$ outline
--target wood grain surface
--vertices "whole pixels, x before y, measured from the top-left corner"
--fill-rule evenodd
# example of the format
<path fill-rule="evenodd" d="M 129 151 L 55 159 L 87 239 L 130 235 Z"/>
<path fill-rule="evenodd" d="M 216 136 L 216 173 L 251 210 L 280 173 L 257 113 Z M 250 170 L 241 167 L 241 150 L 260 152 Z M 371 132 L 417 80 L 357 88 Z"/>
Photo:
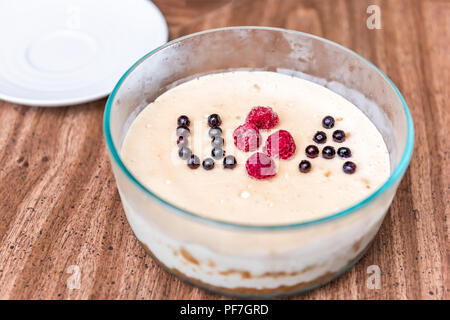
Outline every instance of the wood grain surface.
<path fill-rule="evenodd" d="M 318 289 L 292 298 L 299 299 L 449 299 L 449 210 L 450 170 L 448 165 L 450 145 L 448 128 L 450 124 L 449 89 L 450 0 L 389 0 L 381 1 L 347 0 L 245 0 L 241 1 L 213 0 L 157 0 L 156 4 L 167 18 L 171 38 L 205 29 L 235 25 L 258 25 L 282 27 L 304 31 L 335 41 L 357 52 L 374 63 L 390 77 L 404 95 L 412 113 L 416 129 L 415 148 L 412 161 L 374 244 L 358 264 L 338 279 Z M 125 218 L 110 166 L 102 131 L 102 119 L 105 103 L 104 99 L 90 103 L 64 108 L 45 108 L 29 107 L 0 101 L 0 283 L 0 299 L 222 299 L 226 298 L 188 285 L 162 270 L 145 253 L 134 236 Z M 369 30 L 366 26 L 367 8 L 371 3 L 381 6 L 382 30 Z M 371 290 L 366 287 L 367 269 L 371 264 L 381 267 L 381 289 Z M 66 284 L 71 274 L 70 265 L 80 266 L 81 283 L 79 289 L 69 289 Z"/>

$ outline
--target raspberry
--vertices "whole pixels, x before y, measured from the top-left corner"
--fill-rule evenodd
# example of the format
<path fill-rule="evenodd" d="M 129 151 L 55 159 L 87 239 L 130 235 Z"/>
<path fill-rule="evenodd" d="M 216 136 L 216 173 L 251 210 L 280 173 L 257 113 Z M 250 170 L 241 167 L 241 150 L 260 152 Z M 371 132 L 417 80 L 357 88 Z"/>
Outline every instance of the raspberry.
<path fill-rule="evenodd" d="M 279 118 L 277 114 L 269 107 L 258 106 L 252 108 L 245 121 L 252 123 L 261 129 L 270 129 L 275 127 L 279 122 Z"/>
<path fill-rule="evenodd" d="M 296 150 L 296 146 L 293 138 L 289 132 L 285 130 L 280 130 L 270 135 L 267 139 L 266 144 L 262 150 L 269 156 L 271 156 L 285 160 L 293 156 Z"/>
<path fill-rule="evenodd" d="M 276 176 L 276 169 L 275 162 L 269 157 L 263 153 L 257 152 L 250 156 L 246 162 L 246 169 L 248 174 L 252 177 L 258 179 L 267 179 Z"/>
<path fill-rule="evenodd" d="M 254 151 L 259 148 L 262 139 L 258 129 L 254 124 L 250 123 L 246 123 L 242 125 L 235 129 L 233 133 L 234 143 L 239 150 L 247 152 L 250 151 Z"/>

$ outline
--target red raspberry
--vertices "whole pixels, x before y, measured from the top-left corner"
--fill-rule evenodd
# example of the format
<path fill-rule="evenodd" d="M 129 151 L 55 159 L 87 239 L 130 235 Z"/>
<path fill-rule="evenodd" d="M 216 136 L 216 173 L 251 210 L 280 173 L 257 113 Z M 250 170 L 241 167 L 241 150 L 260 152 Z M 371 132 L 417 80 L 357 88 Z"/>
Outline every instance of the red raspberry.
<path fill-rule="evenodd" d="M 250 123 L 246 123 L 242 125 L 235 129 L 233 133 L 234 143 L 238 149 L 246 152 L 250 151 L 254 151 L 258 149 L 261 143 L 262 139 L 258 129 L 254 124 Z"/>
<path fill-rule="evenodd" d="M 252 123 L 261 129 L 270 129 L 275 127 L 279 122 L 279 118 L 277 114 L 270 107 L 258 106 L 252 108 L 245 121 Z"/>
<path fill-rule="evenodd" d="M 280 158 L 285 160 L 293 156 L 296 150 L 296 146 L 293 138 L 289 132 L 285 130 L 280 130 L 270 135 L 267 139 L 266 144 L 263 149 L 263 150 L 268 156 L 272 156 L 276 158 Z"/>
<path fill-rule="evenodd" d="M 276 176 L 276 169 L 275 162 L 269 157 L 263 153 L 257 152 L 250 156 L 246 162 L 246 169 L 248 174 L 252 177 L 258 179 L 267 179 Z"/>

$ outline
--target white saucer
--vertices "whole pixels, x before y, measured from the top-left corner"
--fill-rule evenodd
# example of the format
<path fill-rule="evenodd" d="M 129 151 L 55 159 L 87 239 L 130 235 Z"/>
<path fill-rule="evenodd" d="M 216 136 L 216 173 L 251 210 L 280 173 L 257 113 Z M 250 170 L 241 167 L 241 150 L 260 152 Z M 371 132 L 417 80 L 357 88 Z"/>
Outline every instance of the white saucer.
<path fill-rule="evenodd" d="M 13 1 L 0 1 L 0 99 L 20 104 L 43 106 L 59 106 L 76 104 L 98 99 L 109 94 L 123 73 L 142 56 L 166 42 L 168 38 L 168 30 L 164 17 L 154 4 L 147 0 L 15 0 Z"/>

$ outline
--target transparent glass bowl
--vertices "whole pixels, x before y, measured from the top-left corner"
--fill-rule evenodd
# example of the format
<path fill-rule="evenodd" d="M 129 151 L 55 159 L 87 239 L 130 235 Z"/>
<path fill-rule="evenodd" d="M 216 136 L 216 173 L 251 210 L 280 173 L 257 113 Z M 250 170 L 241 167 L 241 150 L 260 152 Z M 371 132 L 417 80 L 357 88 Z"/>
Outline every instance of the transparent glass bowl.
<path fill-rule="evenodd" d="M 127 71 L 115 87 L 107 102 L 104 118 L 105 136 L 113 170 L 127 218 L 136 236 L 146 249 L 163 267 L 191 283 L 221 293 L 244 297 L 268 297 L 299 293 L 327 282 L 344 272 L 362 256 L 375 236 L 390 205 L 400 181 L 409 163 L 413 148 L 413 124 L 407 105 L 397 88 L 378 68 L 357 54 L 333 42 L 301 32 L 265 27 L 233 27 L 205 31 L 174 40 L 146 55 Z M 329 216 L 315 220 L 295 224 L 264 226 L 235 224 L 210 219 L 182 209 L 162 199 L 141 184 L 126 167 L 119 156 L 124 138 L 130 125 L 142 109 L 164 92 L 175 85 L 200 75 L 231 70 L 264 70 L 291 74 L 323 85 L 350 100 L 367 115 L 382 134 L 390 153 L 391 175 L 384 185 L 357 204 L 340 212 L 330 212 Z"/>

